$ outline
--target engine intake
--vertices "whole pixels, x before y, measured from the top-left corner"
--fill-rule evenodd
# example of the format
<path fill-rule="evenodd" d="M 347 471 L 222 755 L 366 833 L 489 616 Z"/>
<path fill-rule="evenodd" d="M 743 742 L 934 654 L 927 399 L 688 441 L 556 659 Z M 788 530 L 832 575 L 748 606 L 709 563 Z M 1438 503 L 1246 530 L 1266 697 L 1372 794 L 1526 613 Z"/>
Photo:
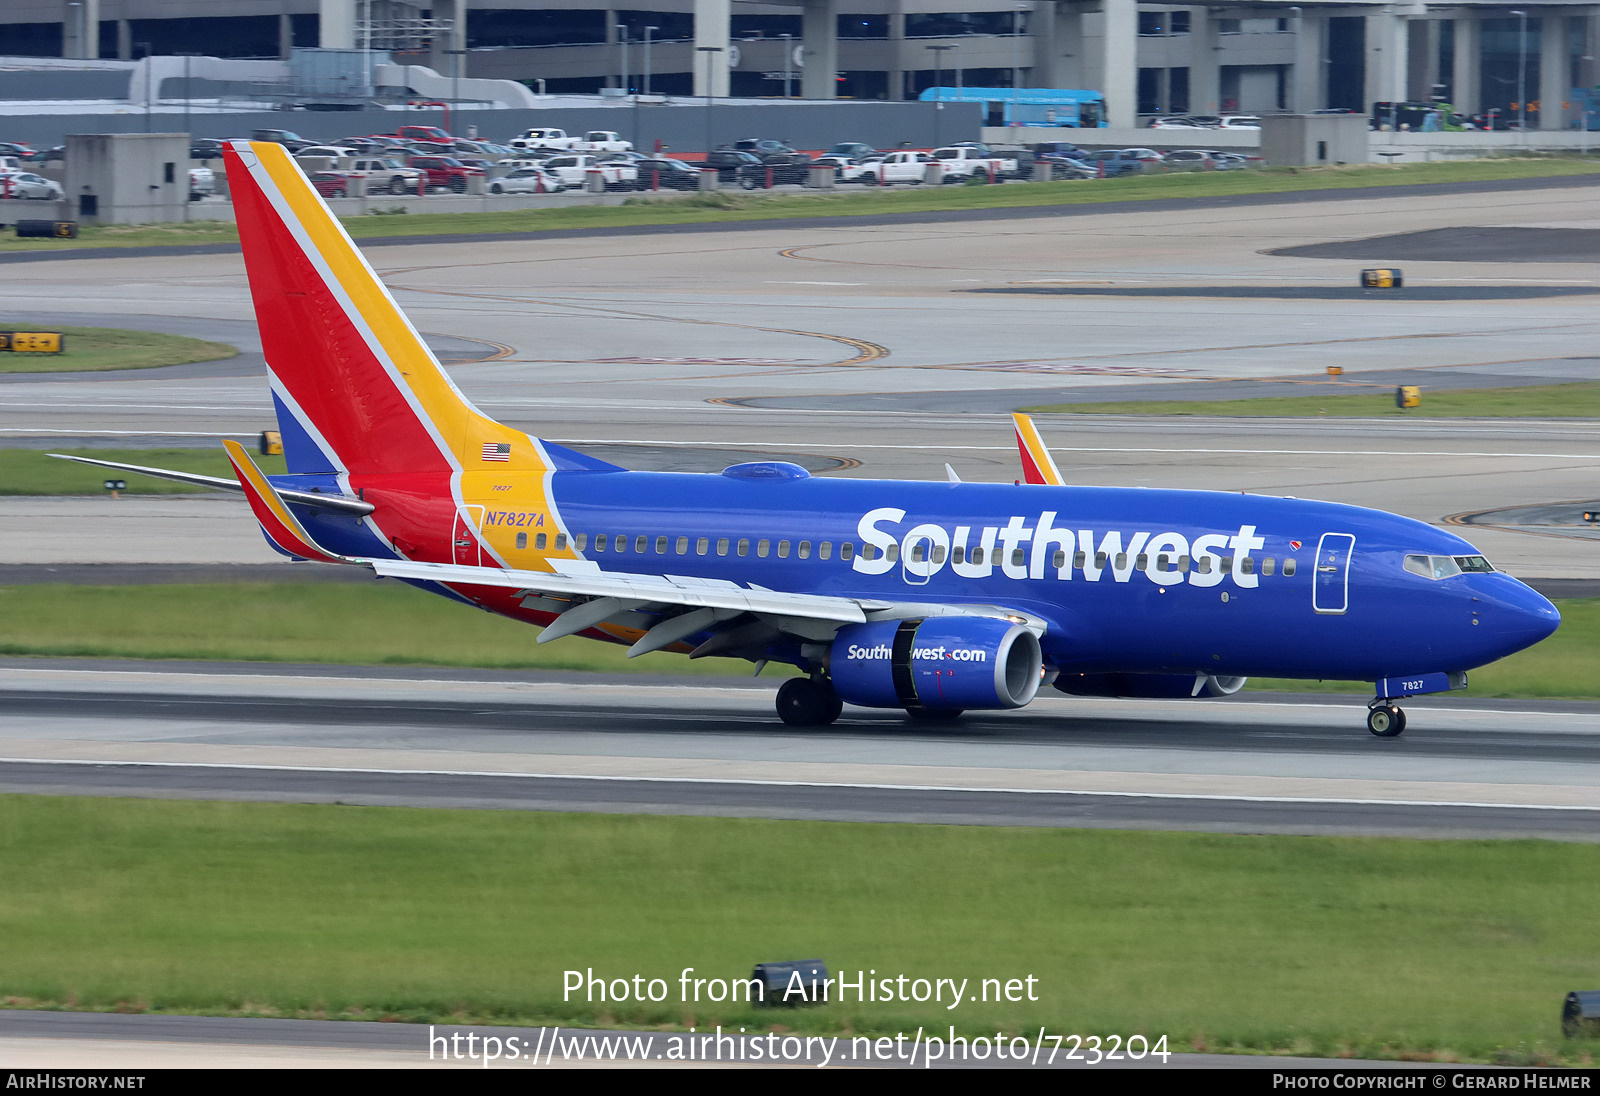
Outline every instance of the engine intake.
<path fill-rule="evenodd" d="M 1055 689 L 1073 695 L 1099 697 L 1173 699 L 1196 699 L 1224 697 L 1239 692 L 1247 678 L 1197 674 L 1149 674 L 1127 673 L 1083 674 L 1074 675 L 1062 673 L 1054 682 Z"/>
<path fill-rule="evenodd" d="M 830 653 L 830 671 L 834 689 L 843 700 L 862 706 L 957 710 L 1008 709 L 1022 707 L 1034 699 L 1042 678 L 1042 654 L 1036 634 L 1011 620 L 982 617 L 937 617 L 925 619 L 894 620 L 847 626 L 838 632 Z"/>

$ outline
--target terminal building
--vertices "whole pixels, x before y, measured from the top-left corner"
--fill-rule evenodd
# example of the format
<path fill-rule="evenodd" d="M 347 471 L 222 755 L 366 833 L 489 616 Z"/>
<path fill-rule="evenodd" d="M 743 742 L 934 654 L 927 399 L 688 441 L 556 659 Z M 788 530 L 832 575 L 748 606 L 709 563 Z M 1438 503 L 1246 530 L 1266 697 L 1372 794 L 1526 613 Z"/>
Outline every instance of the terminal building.
<path fill-rule="evenodd" d="M 245 59 L 287 59 L 295 48 L 379 49 L 453 79 L 512 79 L 544 94 L 651 94 L 762 98 L 914 100 L 928 87 L 1083 88 L 1103 92 L 1107 122 L 1121 129 L 1162 114 L 1251 114 L 1346 109 L 1368 114 L 1376 102 L 1449 102 L 1458 113 L 1524 117 L 1530 130 L 1574 128 L 1594 86 L 1598 5 L 1580 0 L 1513 7 L 1499 2 L 1408 3 L 1247 0 L 1198 8 L 1118 0 L 392 0 L 8 0 L 0 10 L 0 53 L 6 56 L 137 60 L 147 56 L 195 55 Z"/>

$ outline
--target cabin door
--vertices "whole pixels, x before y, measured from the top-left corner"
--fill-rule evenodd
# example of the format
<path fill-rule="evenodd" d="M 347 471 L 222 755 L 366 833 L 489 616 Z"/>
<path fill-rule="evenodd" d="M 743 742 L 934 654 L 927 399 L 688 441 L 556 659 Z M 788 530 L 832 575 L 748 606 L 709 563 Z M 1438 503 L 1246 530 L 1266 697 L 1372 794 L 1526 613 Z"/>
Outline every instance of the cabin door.
<path fill-rule="evenodd" d="M 477 531 L 485 513 L 485 507 L 475 505 L 458 508 L 452 536 L 453 560 L 456 565 L 482 566 L 481 546 Z"/>
<path fill-rule="evenodd" d="M 1349 572 L 1355 539 L 1352 534 L 1326 533 L 1319 540 L 1315 564 L 1313 592 L 1313 608 L 1318 614 L 1344 614 L 1348 607 Z"/>

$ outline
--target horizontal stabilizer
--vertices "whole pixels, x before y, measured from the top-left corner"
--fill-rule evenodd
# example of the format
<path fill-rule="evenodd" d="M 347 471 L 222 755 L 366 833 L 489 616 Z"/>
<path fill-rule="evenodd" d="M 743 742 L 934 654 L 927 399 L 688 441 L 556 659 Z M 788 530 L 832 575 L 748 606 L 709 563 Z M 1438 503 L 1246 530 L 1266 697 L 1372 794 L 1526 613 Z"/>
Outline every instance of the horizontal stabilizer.
<path fill-rule="evenodd" d="M 225 440 L 224 445 L 238 477 L 238 482 L 267 537 L 278 547 L 289 555 L 306 559 L 334 563 L 350 563 L 355 561 L 322 548 L 300 523 L 278 492 L 254 463 L 241 445 L 235 441 Z"/>
<path fill-rule="evenodd" d="M 129 464 L 65 454 L 45 454 L 51 457 L 151 476 L 203 487 L 236 491 L 244 490 L 240 481 L 194 473 Z M 332 495 L 279 488 L 274 488 L 275 493 L 287 502 L 348 514 L 363 515 L 373 512 L 374 506 L 361 500 L 343 495 Z"/>

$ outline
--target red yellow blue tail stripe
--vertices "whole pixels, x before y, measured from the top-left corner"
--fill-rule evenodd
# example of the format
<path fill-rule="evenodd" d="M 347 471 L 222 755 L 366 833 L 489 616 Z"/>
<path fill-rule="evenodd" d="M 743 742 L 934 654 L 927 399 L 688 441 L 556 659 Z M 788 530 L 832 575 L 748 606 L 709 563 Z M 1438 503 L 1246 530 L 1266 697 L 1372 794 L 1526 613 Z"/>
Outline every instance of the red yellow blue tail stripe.
<path fill-rule="evenodd" d="M 1031 417 L 1025 414 L 1016 413 L 1012 415 L 1014 421 L 1017 441 L 1025 482 L 1038 485 L 1064 486 L 1063 480 Z"/>
<path fill-rule="evenodd" d="M 237 440 L 225 439 L 223 443 L 248 502 L 268 538 L 282 550 L 291 555 L 320 562 L 349 563 L 353 560 L 327 551 L 317 544 L 283 501 Z"/>

